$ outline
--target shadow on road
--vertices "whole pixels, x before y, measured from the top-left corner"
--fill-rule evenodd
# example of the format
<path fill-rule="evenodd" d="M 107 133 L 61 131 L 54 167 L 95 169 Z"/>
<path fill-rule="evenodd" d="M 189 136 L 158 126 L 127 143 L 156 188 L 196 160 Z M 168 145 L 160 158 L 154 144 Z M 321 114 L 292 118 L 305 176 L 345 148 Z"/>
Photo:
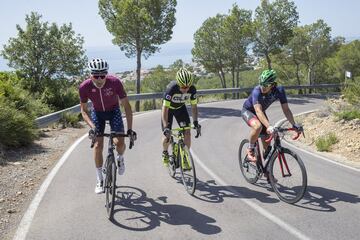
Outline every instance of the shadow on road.
<path fill-rule="evenodd" d="M 147 197 L 144 191 L 135 187 L 123 186 L 118 188 L 114 216 L 112 222 L 116 225 L 122 228 L 135 231 L 147 231 L 160 226 L 161 222 L 164 222 L 171 225 L 189 225 L 194 230 L 200 233 L 208 235 L 216 234 L 221 232 L 221 228 L 215 225 L 216 220 L 201 213 L 191 207 L 175 204 L 167 204 L 167 197 L 165 196 L 159 197 L 155 199 Z"/>
<path fill-rule="evenodd" d="M 225 198 L 231 198 L 252 199 L 256 199 L 261 202 L 268 203 L 272 203 L 279 202 L 279 200 L 268 194 L 252 190 L 245 187 L 235 186 L 220 186 L 213 180 L 209 180 L 205 182 L 202 182 L 198 180 L 197 187 L 194 197 L 203 201 L 217 203 L 223 202 Z"/>
<path fill-rule="evenodd" d="M 337 209 L 331 204 L 338 202 L 342 202 L 356 204 L 360 204 L 360 197 L 356 195 L 339 191 L 337 191 L 321 187 L 312 186 L 308 186 L 307 191 L 304 197 L 301 201 L 297 206 L 303 208 L 316 211 L 329 212 L 333 212 Z"/>
<path fill-rule="evenodd" d="M 240 107 L 238 109 L 230 108 L 222 108 L 210 107 L 198 106 L 199 112 L 199 117 L 202 118 L 208 118 L 212 119 L 224 117 L 241 117 L 241 110 L 242 106 L 238 106 Z"/>

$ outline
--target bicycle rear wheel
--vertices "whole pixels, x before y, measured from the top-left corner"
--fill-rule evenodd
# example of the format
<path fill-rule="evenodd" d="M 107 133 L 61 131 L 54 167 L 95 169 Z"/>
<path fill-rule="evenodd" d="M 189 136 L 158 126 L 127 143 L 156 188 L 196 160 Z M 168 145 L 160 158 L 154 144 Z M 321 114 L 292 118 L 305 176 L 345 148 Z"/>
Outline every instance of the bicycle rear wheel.
<path fill-rule="evenodd" d="M 247 149 L 249 145 L 249 141 L 248 139 L 244 139 L 240 144 L 238 152 L 238 156 L 239 164 L 241 172 L 244 177 L 246 181 L 252 184 L 256 183 L 259 178 L 260 173 L 258 167 L 254 164 L 249 161 L 248 162 L 246 149 Z"/>
<path fill-rule="evenodd" d="M 195 192 L 196 184 L 196 173 L 193 158 L 187 146 L 179 146 L 180 148 L 180 171 L 182 180 L 185 188 L 187 192 L 191 195 Z"/>
<path fill-rule="evenodd" d="M 269 172 L 270 170 L 270 183 L 275 192 L 280 199 L 286 203 L 293 204 L 297 202 L 302 198 L 305 193 L 307 185 L 307 175 L 305 167 L 302 161 L 298 155 L 292 151 L 286 148 L 282 148 L 282 152 L 274 154 L 270 161 Z"/>
<path fill-rule="evenodd" d="M 114 210 L 116 193 L 116 167 L 114 159 L 112 158 L 113 159 L 108 159 L 108 163 L 106 173 L 106 183 L 105 187 L 106 199 L 106 208 L 109 220 L 110 219 L 112 219 Z"/>

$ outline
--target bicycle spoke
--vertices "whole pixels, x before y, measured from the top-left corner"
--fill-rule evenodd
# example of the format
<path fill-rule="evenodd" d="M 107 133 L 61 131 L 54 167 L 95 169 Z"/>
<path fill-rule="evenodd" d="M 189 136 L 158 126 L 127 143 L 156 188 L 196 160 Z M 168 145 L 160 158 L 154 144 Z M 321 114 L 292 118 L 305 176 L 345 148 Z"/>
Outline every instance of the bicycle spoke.
<path fill-rule="evenodd" d="M 300 158 L 294 153 L 287 149 L 283 149 L 283 152 L 279 154 L 275 154 L 271 167 L 272 171 L 270 178 L 271 183 L 276 193 L 279 197 L 282 200 L 289 203 L 295 203 L 301 199 L 305 191 L 307 183 L 306 171 L 304 166 Z"/>
<path fill-rule="evenodd" d="M 180 167 L 180 171 L 183 183 L 185 188 L 188 193 L 192 195 L 194 193 L 196 186 L 196 175 L 195 168 L 192 156 L 189 150 L 185 145 L 180 151 L 181 157 Z"/>
<path fill-rule="evenodd" d="M 259 172 L 258 168 L 255 163 L 250 162 L 247 158 L 247 154 L 246 150 L 249 144 L 249 142 L 247 139 L 242 141 L 239 147 L 239 154 L 238 152 L 239 159 L 239 163 L 240 169 L 246 181 L 252 184 L 256 182 L 258 182 L 257 181 L 259 177 Z"/>

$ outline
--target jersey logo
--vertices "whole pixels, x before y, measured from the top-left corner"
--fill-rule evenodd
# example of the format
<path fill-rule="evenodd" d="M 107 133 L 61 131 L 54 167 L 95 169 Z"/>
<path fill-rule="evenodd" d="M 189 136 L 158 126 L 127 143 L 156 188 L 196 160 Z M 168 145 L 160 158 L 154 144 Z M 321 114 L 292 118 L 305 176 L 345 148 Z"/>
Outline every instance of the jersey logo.
<path fill-rule="evenodd" d="M 165 99 L 170 100 L 171 100 L 171 95 L 167 95 L 166 94 Z"/>
<path fill-rule="evenodd" d="M 92 93 L 96 93 L 96 89 L 94 87 L 92 90 Z"/>
<path fill-rule="evenodd" d="M 108 89 L 104 89 L 104 95 L 107 96 L 112 96 L 113 94 L 112 88 L 106 88 Z"/>
<path fill-rule="evenodd" d="M 175 103 L 184 103 L 190 98 L 190 94 L 188 93 L 184 94 L 174 94 L 172 98 L 172 102 Z"/>

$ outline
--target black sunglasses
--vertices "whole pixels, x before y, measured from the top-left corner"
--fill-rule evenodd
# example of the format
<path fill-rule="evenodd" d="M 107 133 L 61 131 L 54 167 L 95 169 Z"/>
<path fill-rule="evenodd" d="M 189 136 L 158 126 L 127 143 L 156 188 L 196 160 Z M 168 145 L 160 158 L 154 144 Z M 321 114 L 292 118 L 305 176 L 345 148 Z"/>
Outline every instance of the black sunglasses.
<path fill-rule="evenodd" d="M 106 77 L 106 75 L 94 75 L 92 76 L 96 79 L 105 79 Z"/>

